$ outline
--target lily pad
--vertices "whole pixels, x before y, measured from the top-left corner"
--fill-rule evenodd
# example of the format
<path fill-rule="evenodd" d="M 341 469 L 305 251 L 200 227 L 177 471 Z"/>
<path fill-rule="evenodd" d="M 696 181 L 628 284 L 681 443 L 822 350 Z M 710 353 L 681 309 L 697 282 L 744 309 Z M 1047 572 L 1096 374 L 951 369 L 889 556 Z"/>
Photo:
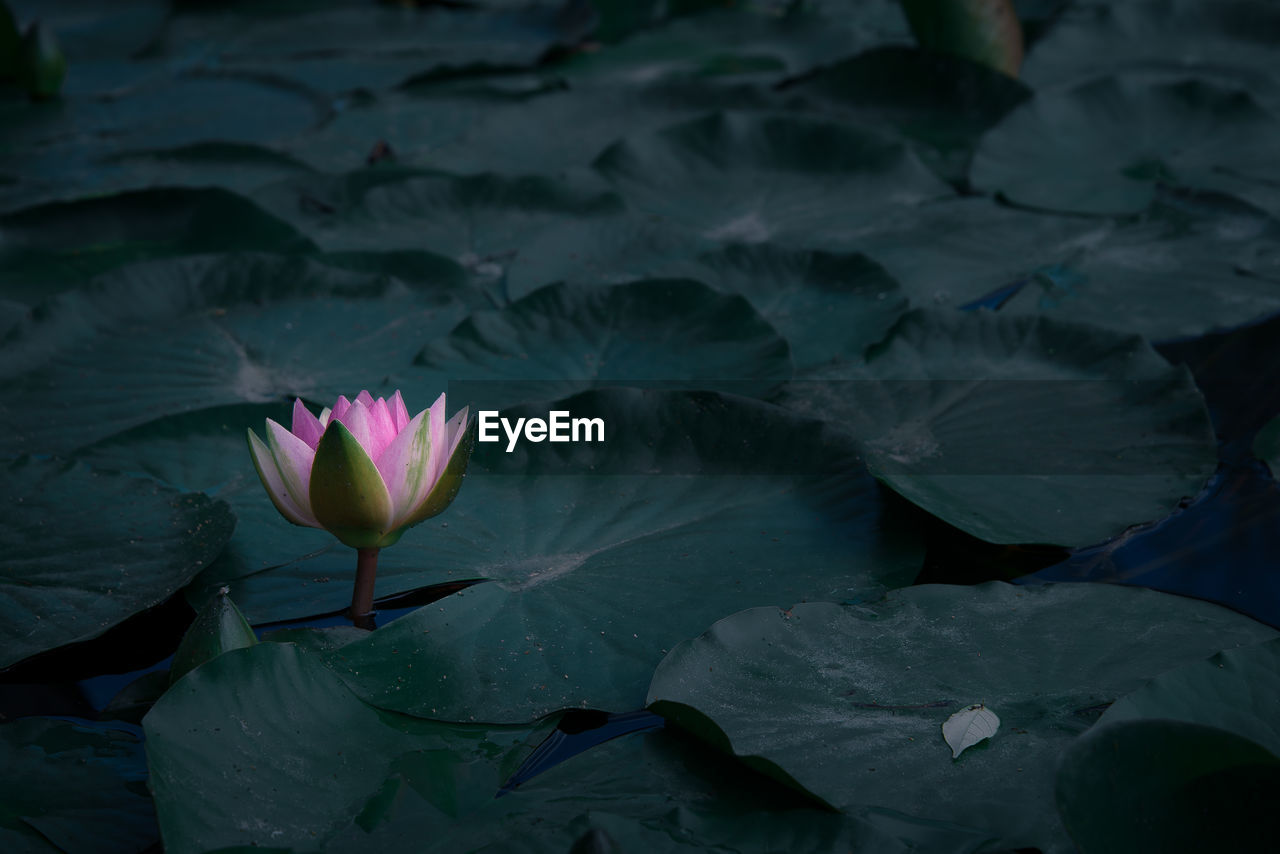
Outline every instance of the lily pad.
<path fill-rule="evenodd" d="M 1189 336 L 1250 322 L 1280 310 L 1280 290 L 1267 277 L 1280 253 L 1280 222 L 1257 208 L 1221 194 L 1160 192 L 1138 218 L 1104 221 L 1016 210 L 979 197 L 959 199 L 922 207 L 917 216 L 889 222 L 861 242 L 860 248 L 886 267 L 918 306 L 968 307 L 982 305 L 1010 314 L 1036 314 L 1144 335 L 1154 341 Z"/>
<path fill-rule="evenodd" d="M 1280 35 L 1280 12 L 1274 6 L 1252 0 L 1218 0 L 1209 4 L 1193 0 L 1129 0 L 1123 3 L 1065 4 L 1043 39 L 1036 44 L 1022 68 L 1022 79 L 1039 90 L 1057 87 L 1097 75 L 1139 69 L 1178 69 L 1212 78 L 1233 79 L 1270 99 L 1277 95 L 1273 47 Z"/>
<path fill-rule="evenodd" d="M 1272 155 L 1280 135 L 1280 120 L 1244 89 L 1225 87 L 1202 79 L 1144 75 L 1128 75 L 1097 78 L 1065 91 L 1042 92 L 1018 109 L 985 136 L 974 157 L 970 176 L 974 185 L 1028 207 L 1082 214 L 1136 214 L 1150 203 L 1158 185 L 1228 192 L 1249 200 L 1262 184 L 1279 178 Z M 1261 205 L 1275 214 L 1270 193 L 1260 192 Z"/>
<path fill-rule="evenodd" d="M 491 272 L 500 278 L 507 300 L 517 300 L 552 282 L 596 286 L 653 278 L 688 277 L 717 284 L 708 280 L 706 270 L 681 265 L 700 253 L 709 251 L 715 244 L 675 226 L 629 210 L 622 210 L 610 215 L 561 221 L 531 237 L 510 260 L 494 267 Z"/>
<path fill-rule="evenodd" d="M 308 251 L 309 242 L 289 226 L 271 216 L 248 200 L 220 189 L 162 188 L 78 201 L 45 205 L 0 216 L 0 266 L 0 292 L 33 303 L 50 294 L 53 286 L 70 287 L 117 266 L 152 258 L 223 250 L 244 251 Z"/>
<path fill-rule="evenodd" d="M 491 758 L 516 748 L 525 732 L 489 733 L 474 727 L 434 725 L 381 713 L 359 701 L 312 655 L 287 644 L 267 643 L 226 653 L 179 682 L 158 701 L 144 720 L 151 785 L 166 850 L 176 854 L 261 842 L 319 851 L 339 832 L 376 808 L 379 789 L 385 784 L 422 788 L 424 798 L 447 811 L 461 790 L 473 801 L 480 795 L 467 782 L 478 762 L 486 778 L 495 776 Z M 200 799 L 189 798 L 188 779 L 205 779 L 210 787 Z"/>
<path fill-rule="evenodd" d="M 0 121 L 6 129 L 6 142 L 0 149 L 0 172 L 20 176 L 0 201 L 0 210 L 7 211 L 40 203 L 78 199 L 89 193 L 106 193 L 148 188 L 159 182 L 157 175 L 114 161 L 113 156 L 142 151 L 163 151 L 214 142 L 236 146 L 269 146 L 321 123 L 330 108 L 311 94 L 277 80 L 237 78 L 192 70 L 178 75 L 154 61 L 74 64 L 73 69 L 59 102 L 37 107 L 18 101 L 0 102 Z M 92 80 L 87 91 L 79 88 L 78 80 Z M 188 183 L 200 185 L 198 167 Z"/>
<path fill-rule="evenodd" d="M 405 169 L 398 170 L 373 168 L 338 176 L 305 176 L 268 187 L 255 194 L 256 199 L 279 217 L 291 222 L 328 251 L 431 250 L 484 274 L 483 264 L 501 263 L 540 230 L 565 218 L 589 218 L 619 211 L 621 200 L 593 181 L 573 182 L 537 176 L 510 177 L 494 174 L 459 176 Z"/>
<path fill-rule="evenodd" d="M 742 294 L 787 339 L 798 369 L 812 368 L 844 352 L 857 352 L 879 341 L 908 309 L 908 300 L 896 281 L 874 260 L 860 253 L 844 253 L 792 248 L 768 244 L 731 244 L 702 254 L 688 262 L 672 264 L 669 269 L 689 275 L 728 293 Z"/>
<path fill-rule="evenodd" d="M 1266 850 L 1280 830 L 1273 806 L 1280 793 L 1280 758 L 1251 741 L 1215 727 L 1170 720 L 1146 719 L 1100 725 L 1081 738 L 1065 754 L 1058 780 L 1057 796 L 1063 820 L 1081 854 L 1142 850 L 1181 851 L 1212 850 Z"/>
<path fill-rule="evenodd" d="M 763 404 L 709 393 L 616 390 L 585 393 L 550 407 L 604 419 L 605 444 L 520 445 L 509 455 L 496 445 L 478 444 L 466 485 L 439 527 L 419 539 L 426 562 L 457 575 L 492 579 L 396 620 L 361 641 L 338 648 L 328 659 L 358 695 L 376 706 L 426 717 L 455 720 L 526 721 L 560 708 L 587 707 L 621 711 L 638 707 L 653 667 L 673 644 L 723 613 L 762 602 L 866 595 L 913 580 L 922 554 L 914 537 L 886 526 L 874 482 L 863 473 L 849 446 L 819 426 Z M 543 405 L 504 413 L 509 418 L 545 410 Z"/>
<path fill-rule="evenodd" d="M 788 344 L 743 298 L 720 294 L 698 281 L 670 279 L 641 281 L 604 288 L 557 284 L 540 289 L 498 311 L 475 311 L 446 337 L 429 344 L 418 356 L 415 363 L 454 381 L 477 381 L 487 390 L 485 408 L 501 408 L 530 399 L 521 392 L 539 399 L 565 396 L 593 382 L 623 383 L 640 380 L 661 382 L 664 387 L 718 388 L 728 384 L 731 391 L 746 393 L 746 386 L 757 386 L 756 396 L 763 396 L 792 375 Z"/>
<path fill-rule="evenodd" d="M 23 457 L 0 470 L 6 523 L 0 534 L 0 551 L 6 555 L 0 575 L 0 669 L 57 646 L 96 637 L 130 616 L 170 598 L 216 557 L 231 535 L 235 522 L 226 505 L 199 494 L 183 494 L 147 480 L 91 470 L 85 466 Z"/>
<path fill-rule="evenodd" d="M 1225 650 L 1203 661 L 1197 661 L 1159 675 L 1146 685 L 1115 702 L 1099 720 L 1099 725 L 1138 719 L 1175 720 L 1215 727 L 1253 741 L 1280 758 L 1280 723 L 1273 712 L 1280 706 L 1280 641 L 1273 640 L 1251 646 Z"/>
<path fill-rule="evenodd" d="M 568 176 L 583 170 L 600 151 L 623 135 L 651 131 L 679 121 L 692 119 L 716 108 L 752 110 L 768 107 L 773 101 L 759 83 L 725 83 L 710 87 L 698 81 L 648 79 L 649 69 L 642 67 L 628 83 L 624 98 L 615 87 L 583 80 L 568 84 L 564 77 L 547 69 L 536 74 L 479 78 L 446 76 L 421 80 L 379 95 L 376 100 L 356 99 L 327 126 L 286 146 L 292 155 L 320 170 L 341 174 L 364 164 L 377 140 L 386 141 L 399 165 L 469 175 L 498 171 L 504 175 Z M 572 127 L 572 134 L 547 135 L 547 127 Z"/>
<path fill-rule="evenodd" d="M 1000 848 L 1037 847 L 1045 852 L 1070 850 L 1053 802 L 1057 761 L 1076 735 L 1088 728 L 1102 706 L 1134 689 L 1150 676 L 1219 648 L 1248 645 L 1276 636 L 1274 630 L 1215 605 L 1140 589 L 1098 585 L 1016 586 L 995 582 L 973 587 L 925 585 L 890 592 L 882 601 L 865 605 L 799 604 L 788 609 L 754 608 L 721 620 L 702 636 L 673 649 L 656 671 L 649 692 L 649 707 L 763 771 L 798 786 L 842 810 L 878 807 L 916 816 L 959 822 L 985 829 Z M 954 762 L 939 741 L 939 726 L 973 696 L 1001 712 L 1002 735 Z"/>
<path fill-rule="evenodd" d="M 917 144 L 922 157 L 949 180 L 964 180 L 972 152 L 982 134 L 1030 96 L 1030 90 L 1014 78 L 976 62 L 906 46 L 886 46 L 873 49 L 818 70 L 790 83 L 785 90 L 801 107 L 822 109 L 841 118 L 889 126 Z"/>
<path fill-rule="evenodd" d="M 174 654 L 173 662 L 169 670 L 169 681 L 173 683 L 198 666 L 230 650 L 251 646 L 258 642 L 255 634 L 231 599 L 224 594 L 217 597 L 198 613 L 196 618 L 188 629 Z"/>
<path fill-rule="evenodd" d="M 226 654 L 192 674 L 161 700 L 145 721 L 152 782 L 166 850 L 179 853 L 235 846 L 284 846 L 296 851 L 396 850 L 406 847 L 433 853 L 511 846 L 513 839 L 534 854 L 564 854 L 579 838 L 595 833 L 628 850 L 705 850 L 722 847 L 753 854 L 771 851 L 840 852 L 870 847 L 880 851 L 970 852 L 981 836 L 962 827 L 875 813 L 850 818 L 824 811 L 766 779 L 741 776 L 717 756 L 682 738 L 659 732 L 613 740 L 540 775 L 500 798 L 493 797 L 502 783 L 549 729 L 550 721 L 522 727 L 484 727 L 417 720 L 374 710 L 355 699 L 312 653 L 282 644 L 266 644 Z M 188 779 L 204 780 L 201 798 L 189 798 Z M 595 793 L 589 805 L 577 797 L 584 787 Z"/>
<path fill-rule="evenodd" d="M 135 854 L 159 841 L 153 805 L 146 789 L 146 762 L 141 735 L 136 728 L 124 725 L 30 717 L 0 725 L 0 753 L 6 773 L 0 783 L 0 801 L 5 805 L 0 817 L 0 845 L 13 854 Z"/>
<path fill-rule="evenodd" d="M 765 4 L 732 4 L 667 21 L 661 26 L 638 32 L 606 50 L 581 50 L 554 66 L 557 72 L 564 75 L 575 89 L 588 85 L 630 86 L 647 81 L 696 81 L 707 87 L 722 81 L 762 78 L 775 80 L 780 74 L 795 75 L 869 47 L 888 42 L 909 43 L 912 39 L 898 3 L 890 0 L 868 0 L 854 4 L 806 4 L 788 6 L 785 11 Z"/>
<path fill-rule="evenodd" d="M 1141 338 L 1037 318 L 1011 318 L 982 314 L 913 312 L 905 316 L 884 343 L 873 349 L 866 360 L 829 368 L 810 381 L 796 382 L 788 392 L 788 405 L 840 425 L 859 439 L 870 470 L 898 493 L 947 522 L 989 542 L 1085 546 L 1116 536 L 1128 526 L 1166 516 L 1184 496 L 1193 497 L 1216 467 L 1216 446 L 1204 402 L 1185 369 L 1169 367 Z"/>
<path fill-rule="evenodd" d="M 860 231 L 895 209 L 950 195 L 951 189 L 937 178 L 902 144 L 856 126 L 784 116 L 718 113 L 614 143 L 597 157 L 593 166 L 637 208 L 713 240 L 742 243 L 780 242 L 816 248 L 845 248 Z"/>
<path fill-rule="evenodd" d="M 159 417 L 220 405 L 306 397 L 327 402 L 375 384 L 408 365 L 424 339 L 449 330 L 461 316 L 461 306 L 446 293 L 432 289 L 414 290 L 395 280 L 330 268 L 299 258 L 229 255 L 166 260 L 128 267 L 54 299 L 3 346 L 11 393 L 0 406 L 2 452 L 69 451 Z M 75 401 L 74 415 L 69 414 L 67 401 Z"/>
<path fill-rule="evenodd" d="M 172 15 L 163 35 L 152 48 L 152 53 L 167 57 L 207 56 L 206 66 L 250 78 L 293 80 L 312 91 L 334 95 L 358 89 L 377 90 L 390 87 L 414 75 L 428 72 L 489 71 L 532 65 L 549 49 L 563 39 L 555 7 L 545 4 L 524 4 L 518 8 L 484 11 L 433 6 L 423 8 L 324 3 L 294 8 L 291 15 L 244 5 Z"/>

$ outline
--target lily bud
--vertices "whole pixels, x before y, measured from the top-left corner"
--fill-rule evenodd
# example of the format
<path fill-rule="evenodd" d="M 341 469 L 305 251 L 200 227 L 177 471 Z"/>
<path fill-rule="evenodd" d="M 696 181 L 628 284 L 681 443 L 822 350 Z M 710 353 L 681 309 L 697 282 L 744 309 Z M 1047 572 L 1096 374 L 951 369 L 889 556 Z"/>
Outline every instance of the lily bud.
<path fill-rule="evenodd" d="M 249 429 L 248 440 L 258 474 L 278 511 L 293 524 L 326 529 L 346 545 L 362 550 L 394 545 L 406 529 L 444 510 L 457 494 L 475 441 L 466 406 L 446 422 L 444 393 L 427 409 L 410 418 L 398 389 L 390 399 L 374 399 L 366 389 L 351 402 L 343 396 L 317 417 L 299 400 L 295 401 L 291 431 L 267 418 L 265 442 Z"/>

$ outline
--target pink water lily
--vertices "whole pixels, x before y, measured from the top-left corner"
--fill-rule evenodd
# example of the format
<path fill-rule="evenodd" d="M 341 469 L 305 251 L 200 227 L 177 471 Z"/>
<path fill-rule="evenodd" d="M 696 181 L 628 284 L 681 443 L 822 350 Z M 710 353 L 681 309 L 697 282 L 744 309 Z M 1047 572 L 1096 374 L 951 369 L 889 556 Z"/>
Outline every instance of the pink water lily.
<path fill-rule="evenodd" d="M 249 445 L 260 478 L 280 514 L 295 524 L 325 529 L 347 545 L 360 549 L 376 549 L 394 544 L 408 528 L 444 510 L 457 494 L 472 447 L 466 407 L 445 422 L 445 394 L 411 419 L 398 389 L 390 399 L 374 399 L 366 389 L 352 401 L 341 395 L 333 407 L 314 416 L 300 400 L 295 401 L 291 431 L 269 418 L 266 422 L 266 443 L 249 429 Z"/>

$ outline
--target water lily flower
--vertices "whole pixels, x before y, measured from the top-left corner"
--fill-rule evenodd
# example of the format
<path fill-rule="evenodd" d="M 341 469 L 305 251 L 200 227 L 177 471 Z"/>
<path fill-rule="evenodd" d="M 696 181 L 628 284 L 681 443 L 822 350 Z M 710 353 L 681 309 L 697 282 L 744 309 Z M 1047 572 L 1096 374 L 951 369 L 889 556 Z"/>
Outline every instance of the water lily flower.
<path fill-rule="evenodd" d="M 247 436 L 256 469 L 274 505 L 284 517 L 295 524 L 325 529 L 345 544 L 357 549 L 357 565 L 350 616 L 357 626 L 372 629 L 374 590 L 379 549 L 397 543 L 405 530 L 441 512 L 452 502 L 460 487 L 475 438 L 465 407 L 446 422 L 444 393 L 428 408 L 411 419 L 398 389 L 390 399 L 375 399 L 364 389 L 353 402 L 341 395 L 333 407 L 314 416 L 300 400 L 295 401 L 291 431 L 269 418 L 266 422 L 266 443 L 250 429 Z"/>
<path fill-rule="evenodd" d="M 359 549 L 385 547 L 396 543 L 406 529 L 442 512 L 458 493 L 472 445 L 467 427 L 468 408 L 464 408 L 446 422 L 444 393 L 431 406 L 411 419 L 398 389 L 389 400 L 373 398 L 366 389 L 350 402 L 344 395 L 317 417 L 299 400 L 295 401 L 291 431 L 267 418 L 265 443 L 250 429 L 247 438 L 257 471 L 279 513 L 294 524 L 325 529 L 346 545 Z"/>

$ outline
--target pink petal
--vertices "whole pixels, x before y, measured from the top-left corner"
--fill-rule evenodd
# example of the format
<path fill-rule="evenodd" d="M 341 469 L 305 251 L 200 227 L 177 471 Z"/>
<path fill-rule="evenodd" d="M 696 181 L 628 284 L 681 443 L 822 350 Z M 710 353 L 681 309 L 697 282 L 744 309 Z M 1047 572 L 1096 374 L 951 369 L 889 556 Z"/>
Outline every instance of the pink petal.
<path fill-rule="evenodd" d="M 463 406 L 444 426 L 444 453 L 440 454 L 439 471 L 435 471 L 435 479 L 438 480 L 444 476 L 444 471 L 449 465 L 449 461 L 462 442 L 462 436 L 466 435 L 467 421 L 467 413 L 471 407 Z"/>
<path fill-rule="evenodd" d="M 372 433 L 372 446 L 370 452 L 371 459 L 376 462 L 387 447 L 396 436 L 397 432 L 387 402 L 379 397 L 370 409 L 370 413 Z"/>
<path fill-rule="evenodd" d="M 249 429 L 248 433 L 251 451 L 257 470 L 269 496 L 279 512 L 287 519 L 295 524 L 313 527 L 320 527 L 308 509 L 305 513 L 291 497 L 270 449 L 253 431 Z"/>
<path fill-rule="evenodd" d="M 327 427 L 328 421 L 339 420 L 344 416 L 352 404 L 345 396 L 340 395 L 334 405 L 330 413 L 330 416 L 325 426 Z"/>
<path fill-rule="evenodd" d="M 309 411 L 300 399 L 296 399 L 293 409 L 292 432 L 301 439 L 314 450 L 318 444 L 324 428 L 320 420 Z"/>
<path fill-rule="evenodd" d="M 366 407 L 371 408 L 374 404 L 374 400 L 368 390 L 362 390 L 357 396 L 356 401 L 363 403 Z"/>
<path fill-rule="evenodd" d="M 447 461 L 447 457 L 444 452 L 447 438 L 445 415 L 446 400 L 443 392 L 432 405 L 429 410 L 431 463 L 429 470 L 430 482 L 432 486 L 438 481 L 444 469 L 444 465 Z"/>
<path fill-rule="evenodd" d="M 393 505 L 391 530 L 395 530 L 415 507 L 425 499 L 434 483 L 430 477 L 431 458 L 429 437 L 430 433 L 430 421 L 428 411 L 424 410 L 412 419 L 390 444 L 376 464 L 391 497 Z"/>
<path fill-rule="evenodd" d="M 391 412 L 397 433 L 405 429 L 410 420 L 407 410 L 400 392 L 397 388 L 388 404 Z"/>
<path fill-rule="evenodd" d="M 310 506 L 309 489 L 311 470 L 315 455 L 315 450 L 299 437 L 269 418 L 266 423 L 267 433 L 267 442 L 286 488 L 295 505 L 308 517 L 315 518 Z"/>
<path fill-rule="evenodd" d="M 337 406 L 335 406 L 335 413 L 330 422 L 337 421 L 345 425 L 348 430 L 372 460 L 377 459 L 372 451 L 373 443 L 372 421 L 369 409 L 359 399 L 351 404 L 341 416 L 337 415 Z"/>

